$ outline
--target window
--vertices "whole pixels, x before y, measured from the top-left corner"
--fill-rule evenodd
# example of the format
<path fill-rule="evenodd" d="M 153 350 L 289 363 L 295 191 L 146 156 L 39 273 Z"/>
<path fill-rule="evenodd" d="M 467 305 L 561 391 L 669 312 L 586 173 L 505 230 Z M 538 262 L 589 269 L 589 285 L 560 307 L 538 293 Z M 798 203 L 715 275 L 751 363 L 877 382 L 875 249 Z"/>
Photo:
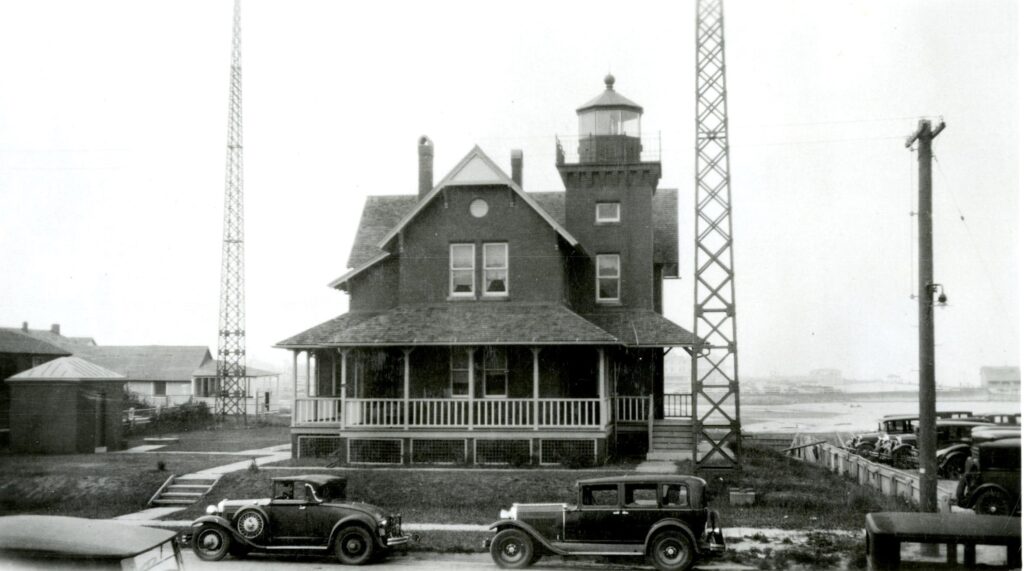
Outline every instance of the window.
<path fill-rule="evenodd" d="M 483 284 L 485 296 L 503 296 L 508 295 L 508 245 L 504 243 L 484 243 L 483 248 Z"/>
<path fill-rule="evenodd" d="M 507 397 L 507 380 L 508 376 L 507 353 L 505 347 L 485 347 L 482 351 L 480 362 L 483 382 L 484 397 Z"/>
<path fill-rule="evenodd" d="M 598 202 L 596 205 L 596 223 L 616 223 L 620 222 L 620 202 Z"/>
<path fill-rule="evenodd" d="M 600 485 L 594 485 L 583 487 L 582 502 L 585 506 L 618 506 L 618 488 L 617 484 L 602 484 Z"/>
<path fill-rule="evenodd" d="M 642 484 L 625 484 L 625 492 L 624 505 L 632 507 L 657 507 L 657 484 L 651 483 L 646 483 Z"/>
<path fill-rule="evenodd" d="M 688 495 L 688 491 L 685 485 L 677 484 L 664 484 L 662 487 L 662 506 L 668 506 L 689 507 Z"/>
<path fill-rule="evenodd" d="M 155 381 L 153 384 L 154 393 L 153 391 L 154 396 L 166 396 L 166 381 Z"/>
<path fill-rule="evenodd" d="M 468 397 L 469 393 L 469 376 L 470 372 L 469 361 L 469 355 L 466 349 L 456 347 L 451 350 L 450 366 L 451 372 L 451 397 Z"/>
<path fill-rule="evenodd" d="M 597 255 L 597 301 L 618 301 L 620 297 L 620 260 L 619 255 L 615 254 Z"/>
<path fill-rule="evenodd" d="M 475 244 L 451 244 L 450 249 L 450 291 L 452 296 L 474 296 Z"/>

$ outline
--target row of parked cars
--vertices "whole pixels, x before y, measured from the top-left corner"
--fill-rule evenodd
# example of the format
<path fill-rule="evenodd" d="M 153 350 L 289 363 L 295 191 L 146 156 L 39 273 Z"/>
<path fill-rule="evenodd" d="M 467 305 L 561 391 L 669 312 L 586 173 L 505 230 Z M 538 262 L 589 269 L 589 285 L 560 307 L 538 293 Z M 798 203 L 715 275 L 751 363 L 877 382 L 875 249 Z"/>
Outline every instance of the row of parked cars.
<path fill-rule="evenodd" d="M 986 514 L 1011 514 L 1020 512 L 1020 415 L 974 415 L 966 411 L 939 412 L 936 420 L 938 473 L 941 478 L 958 480 L 956 499 L 958 506 Z M 920 465 L 917 447 L 918 419 L 916 415 L 890 415 L 879 420 L 878 432 L 854 436 L 846 445 L 849 450 L 867 458 L 903 469 L 915 469 Z"/>

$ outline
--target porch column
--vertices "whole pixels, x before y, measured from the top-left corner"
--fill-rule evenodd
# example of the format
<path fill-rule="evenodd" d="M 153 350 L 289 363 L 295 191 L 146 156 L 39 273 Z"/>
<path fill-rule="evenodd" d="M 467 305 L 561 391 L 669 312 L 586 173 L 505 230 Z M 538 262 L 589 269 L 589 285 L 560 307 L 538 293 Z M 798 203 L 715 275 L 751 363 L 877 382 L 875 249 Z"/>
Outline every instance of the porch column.
<path fill-rule="evenodd" d="M 340 415 L 339 413 L 341 430 L 344 430 L 346 425 L 347 415 L 346 399 L 347 391 L 347 358 L 348 350 L 343 350 L 339 349 L 341 356 L 341 383 L 340 390 L 341 394 Z"/>
<path fill-rule="evenodd" d="M 606 379 L 605 356 L 603 348 L 598 348 L 598 389 L 599 407 L 600 425 L 602 428 L 608 425 L 608 404 L 606 401 L 607 392 Z"/>
<path fill-rule="evenodd" d="M 297 385 L 298 381 L 297 372 L 297 368 L 298 350 L 293 350 L 293 395 L 292 418 L 292 422 L 293 426 L 295 423 L 298 405 L 298 396 Z"/>
<path fill-rule="evenodd" d="M 538 347 L 531 348 L 533 356 L 533 402 L 534 430 L 539 430 L 540 413 L 539 390 L 539 354 L 541 349 Z"/>
<path fill-rule="evenodd" d="M 409 416 L 410 394 L 410 354 L 413 349 L 408 347 L 407 349 L 403 349 L 404 361 L 404 375 L 403 380 L 404 384 L 403 389 L 403 421 L 404 429 L 409 430 Z"/>
<path fill-rule="evenodd" d="M 331 375 L 330 379 L 331 387 L 331 396 L 337 396 L 336 379 L 337 381 L 337 357 L 335 353 L 331 353 Z"/>
<path fill-rule="evenodd" d="M 306 352 L 306 377 L 305 381 L 306 387 L 306 395 L 308 399 L 312 397 L 310 380 L 311 378 L 310 369 L 311 371 L 311 351 L 307 349 Z"/>
<path fill-rule="evenodd" d="M 468 430 L 473 430 L 474 426 L 474 402 L 475 390 L 474 367 L 474 352 L 472 348 L 466 349 L 468 357 L 468 365 L 469 369 L 468 374 Z"/>

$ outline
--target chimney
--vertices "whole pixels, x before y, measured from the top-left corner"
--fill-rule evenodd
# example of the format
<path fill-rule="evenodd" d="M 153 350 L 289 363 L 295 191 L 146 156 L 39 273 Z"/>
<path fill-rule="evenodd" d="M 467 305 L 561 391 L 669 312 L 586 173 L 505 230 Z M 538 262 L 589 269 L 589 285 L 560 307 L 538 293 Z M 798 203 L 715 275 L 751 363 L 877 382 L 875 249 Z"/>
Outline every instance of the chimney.
<path fill-rule="evenodd" d="M 523 183 L 522 177 L 523 171 L 523 153 L 521 149 L 513 149 L 511 152 L 511 176 L 514 182 L 522 189 Z"/>
<path fill-rule="evenodd" d="M 61 334 L 60 328 L 60 324 L 56 324 L 52 324 L 51 327 L 51 332 L 57 335 Z"/>
<path fill-rule="evenodd" d="M 28 330 L 28 323 L 27 321 L 23 321 L 22 326 L 22 330 L 23 332 L 27 332 Z"/>
<path fill-rule="evenodd" d="M 418 144 L 419 170 L 419 180 L 418 195 L 420 199 L 430 192 L 434 185 L 433 178 L 433 148 L 432 141 L 425 135 L 420 137 Z"/>

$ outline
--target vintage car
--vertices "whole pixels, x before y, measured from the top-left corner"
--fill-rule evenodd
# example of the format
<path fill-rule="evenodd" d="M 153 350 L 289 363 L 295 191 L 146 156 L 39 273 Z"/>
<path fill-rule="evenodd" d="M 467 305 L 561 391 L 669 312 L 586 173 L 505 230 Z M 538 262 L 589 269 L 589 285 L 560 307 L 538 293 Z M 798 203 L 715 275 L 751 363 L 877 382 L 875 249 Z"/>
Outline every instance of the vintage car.
<path fill-rule="evenodd" d="M 484 542 L 496 564 L 504 568 L 526 568 L 545 555 L 571 556 L 577 555 L 632 556 L 647 557 L 650 563 L 661 571 L 676 571 L 688 569 L 698 557 L 721 554 L 725 549 L 724 537 L 718 522 L 718 513 L 708 508 L 704 480 L 692 476 L 652 475 L 597 478 L 577 481 L 577 503 L 513 504 L 510 509 L 501 511 L 501 519 L 490 526 L 496 535 Z"/>
<path fill-rule="evenodd" d="M 86 569 L 128 571 L 174 571 L 183 569 L 181 553 L 175 539 L 176 533 L 172 531 L 124 524 L 111 521 L 59 516 L 18 515 L 0 517 L 0 569 L 15 569 L 24 571 L 60 569 Z"/>
<path fill-rule="evenodd" d="M 956 492 L 956 499 L 958 507 L 972 509 L 978 514 L 999 515 L 1011 515 L 1021 511 L 1021 438 L 1000 438 L 990 430 L 975 432 L 971 449 L 971 456 L 966 463 L 966 470 L 959 482 Z"/>
<path fill-rule="evenodd" d="M 207 508 L 207 515 L 194 520 L 191 527 L 190 541 L 197 557 L 209 561 L 221 560 L 229 553 L 239 558 L 253 551 L 284 551 L 332 553 L 344 564 L 363 564 L 375 557 L 386 554 L 391 548 L 408 543 L 413 537 L 402 532 L 402 515 L 390 515 L 370 504 L 346 501 L 346 478 L 338 476 L 316 474 L 274 478 L 271 498 L 247 500 L 224 500 Z"/>
<path fill-rule="evenodd" d="M 987 421 L 971 418 L 938 418 L 936 422 L 936 443 L 937 457 L 940 463 L 940 473 L 955 480 L 963 470 L 963 465 L 969 450 L 972 430 L 976 428 L 997 426 Z M 877 459 L 881 462 L 890 464 L 897 468 L 910 469 L 919 467 L 918 448 L 919 426 L 914 426 L 914 434 L 886 435 L 881 438 L 876 449 Z M 968 448 L 964 457 L 949 456 L 950 447 L 959 442 Z M 950 473 L 957 473 L 951 477 Z"/>
<path fill-rule="evenodd" d="M 950 438 L 943 439 L 943 433 L 939 431 L 937 458 L 938 473 L 942 478 L 958 480 L 962 476 L 965 470 L 967 461 L 971 456 L 971 443 L 1006 438 L 1020 438 L 1020 426 L 988 424 L 978 424 L 967 429 L 966 435 L 961 427 L 955 434 L 949 434 Z"/>
<path fill-rule="evenodd" d="M 885 448 L 891 446 L 887 441 L 894 435 L 913 434 L 918 426 L 919 418 L 917 414 L 896 414 L 884 416 L 879 420 L 877 432 L 857 435 L 850 439 L 846 444 L 847 449 L 859 455 L 867 457 L 876 457 L 881 453 L 886 452 Z M 936 413 L 936 419 L 959 419 L 971 417 L 971 411 L 941 411 Z"/>

